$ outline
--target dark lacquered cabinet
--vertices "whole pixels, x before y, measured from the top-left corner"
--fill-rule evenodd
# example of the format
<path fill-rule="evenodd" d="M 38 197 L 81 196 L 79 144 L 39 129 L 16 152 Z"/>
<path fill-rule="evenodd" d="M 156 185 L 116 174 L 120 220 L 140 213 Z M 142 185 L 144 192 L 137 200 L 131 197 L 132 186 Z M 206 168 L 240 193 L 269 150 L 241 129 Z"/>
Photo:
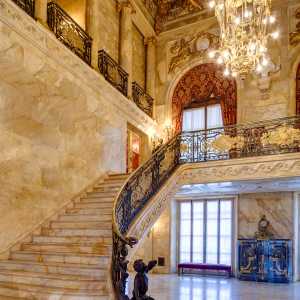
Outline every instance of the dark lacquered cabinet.
<path fill-rule="evenodd" d="M 292 240 L 281 240 L 277 239 L 268 240 L 240 239 L 238 242 L 238 277 L 240 280 L 257 281 L 280 283 L 287 283 L 292 281 Z"/>

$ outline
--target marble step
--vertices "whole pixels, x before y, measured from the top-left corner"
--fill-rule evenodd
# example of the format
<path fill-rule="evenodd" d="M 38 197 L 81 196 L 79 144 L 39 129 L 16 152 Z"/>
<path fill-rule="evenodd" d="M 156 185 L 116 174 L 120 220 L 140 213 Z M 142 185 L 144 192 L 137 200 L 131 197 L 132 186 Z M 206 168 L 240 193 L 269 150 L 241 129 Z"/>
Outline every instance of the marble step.
<path fill-rule="evenodd" d="M 112 204 L 113 206 L 114 202 L 114 199 L 112 198 L 103 198 L 91 195 L 91 196 L 86 197 L 82 198 L 81 198 L 79 203 L 105 203 Z"/>
<path fill-rule="evenodd" d="M 108 264 L 109 260 L 108 255 L 84 254 L 64 253 L 53 252 L 49 252 L 19 251 L 13 251 L 10 255 L 10 260 L 22 260 L 38 262 L 43 263 L 61 263 L 76 264 L 99 265 L 103 266 Z"/>
<path fill-rule="evenodd" d="M 108 229 L 112 228 L 112 224 L 111 220 L 109 221 L 88 221 L 82 222 L 84 221 L 78 222 L 73 222 L 55 221 L 51 222 L 50 227 L 53 229 Z"/>
<path fill-rule="evenodd" d="M 18 271 L 7 271 L 0 270 L 0 282 L 12 282 L 18 284 L 27 284 L 40 285 L 48 287 L 56 288 L 65 288 L 72 287 L 72 289 L 83 289 L 87 290 L 100 289 L 106 289 L 106 281 L 96 280 L 86 276 L 72 275 L 48 274 L 30 272 Z"/>
<path fill-rule="evenodd" d="M 77 290 L 69 288 L 65 289 L 57 288 L 53 288 L 41 286 L 20 284 L 0 282 L 0 299 L 7 300 L 4 298 L 2 298 L 2 295 L 6 296 L 11 297 L 11 300 L 17 300 L 21 299 L 26 300 L 109 300 L 106 290 L 96 289 L 92 291 L 88 290 Z"/>
<path fill-rule="evenodd" d="M 47 243 L 45 244 L 52 243 L 60 244 L 77 243 L 103 243 L 107 245 L 112 245 L 112 238 L 110 237 L 97 237 L 77 236 L 48 236 L 37 235 L 33 236 L 32 241 L 35 243 Z"/>
<path fill-rule="evenodd" d="M 90 254 L 109 255 L 112 247 L 108 245 L 104 245 L 101 243 L 95 243 L 65 244 L 55 244 L 51 243 L 47 244 L 43 243 L 42 244 L 34 243 L 25 243 L 21 245 L 21 250 L 29 251 L 42 252 L 53 252 L 66 253 L 64 252 L 71 253 L 69 252 L 76 253 L 86 253 Z"/>
<path fill-rule="evenodd" d="M 124 180 L 120 180 L 118 181 L 114 180 L 112 181 L 108 181 L 101 183 L 95 185 L 94 187 L 96 188 L 100 187 L 111 188 L 121 188 L 124 184 L 125 181 Z"/>
<path fill-rule="evenodd" d="M 100 209 L 105 208 L 113 210 L 113 201 L 109 202 L 99 202 L 99 201 L 91 203 L 80 201 L 82 202 L 75 203 L 74 209 L 75 208 L 80 208 L 84 209 L 89 208 Z"/>
<path fill-rule="evenodd" d="M 82 222 L 89 221 L 108 221 L 112 222 L 112 216 L 110 215 L 96 215 L 78 214 L 66 214 L 64 215 L 60 215 L 58 218 L 59 221 L 68 222 L 75 222 L 80 221 L 78 222 L 84 221 Z"/>
<path fill-rule="evenodd" d="M 37 273 L 55 274 L 68 275 L 72 275 L 76 274 L 82 276 L 88 276 L 94 279 L 100 280 L 104 280 L 107 276 L 107 268 L 101 268 L 101 266 L 95 266 L 72 264 L 65 264 L 45 263 L 41 263 L 29 261 L 13 260 L 8 260 L 6 261 L 0 261 L 0 271 L 6 270 L 11 271 L 27 271 L 27 272 L 31 271 Z"/>
<path fill-rule="evenodd" d="M 127 179 L 130 175 L 131 174 L 121 173 L 119 174 L 111 174 L 104 180 L 114 180 L 118 179 L 123 180 Z"/>
<path fill-rule="evenodd" d="M 42 228 L 42 233 L 43 235 L 52 236 L 61 236 L 65 237 L 69 236 L 73 236 L 80 237 L 78 236 L 89 237 L 112 237 L 112 229 L 60 229 L 46 228 Z"/>
<path fill-rule="evenodd" d="M 107 208 L 97 208 L 99 209 L 91 208 L 70 208 L 66 209 L 66 214 L 70 214 L 93 215 L 109 215 L 111 216 L 113 212 L 113 208 L 111 207 Z"/>

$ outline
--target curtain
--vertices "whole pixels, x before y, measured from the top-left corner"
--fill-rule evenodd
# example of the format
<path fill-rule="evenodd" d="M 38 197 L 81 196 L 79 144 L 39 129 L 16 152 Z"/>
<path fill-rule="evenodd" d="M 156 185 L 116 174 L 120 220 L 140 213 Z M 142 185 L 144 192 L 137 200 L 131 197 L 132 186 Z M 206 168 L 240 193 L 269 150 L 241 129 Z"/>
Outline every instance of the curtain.
<path fill-rule="evenodd" d="M 178 133 L 182 130 L 183 116 L 183 111 L 184 107 L 188 107 L 195 98 L 199 103 L 203 99 L 208 99 L 212 94 L 213 96 L 221 99 L 221 108 L 224 126 L 236 124 L 237 112 L 237 100 L 236 83 L 234 79 L 223 77 L 223 72 L 222 67 L 210 63 L 206 64 L 202 64 L 195 67 L 182 76 L 175 89 L 172 100 L 172 121 L 176 133 Z"/>
<path fill-rule="evenodd" d="M 197 108 L 195 109 L 191 109 L 185 110 L 184 109 L 183 114 L 182 131 L 195 131 L 200 130 L 205 128 L 205 109 L 203 108 Z"/>
<path fill-rule="evenodd" d="M 223 120 L 221 106 L 220 104 L 215 104 L 217 105 L 211 105 L 207 107 L 207 128 L 209 129 L 214 128 L 223 127 Z"/>

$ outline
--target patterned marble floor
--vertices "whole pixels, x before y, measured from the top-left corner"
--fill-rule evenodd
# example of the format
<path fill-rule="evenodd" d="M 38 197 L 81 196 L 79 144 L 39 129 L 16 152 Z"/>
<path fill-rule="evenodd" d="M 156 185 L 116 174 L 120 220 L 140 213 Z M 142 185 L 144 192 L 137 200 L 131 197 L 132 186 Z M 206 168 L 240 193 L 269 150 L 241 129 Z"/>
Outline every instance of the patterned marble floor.
<path fill-rule="evenodd" d="M 155 298 L 155 300 L 300 300 L 300 282 L 288 285 L 282 284 L 270 284 L 260 283 L 244 282 L 234 279 L 230 279 L 215 277 L 206 277 L 184 276 L 179 277 L 176 275 L 150 275 L 150 284 L 149 295 Z"/>

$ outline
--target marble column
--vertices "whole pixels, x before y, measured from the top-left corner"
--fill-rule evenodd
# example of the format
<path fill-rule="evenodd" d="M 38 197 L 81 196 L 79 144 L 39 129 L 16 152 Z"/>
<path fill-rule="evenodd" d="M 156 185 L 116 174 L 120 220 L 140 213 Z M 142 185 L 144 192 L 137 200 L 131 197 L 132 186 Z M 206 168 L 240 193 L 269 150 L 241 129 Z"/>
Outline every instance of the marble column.
<path fill-rule="evenodd" d="M 147 53 L 146 74 L 146 90 L 149 95 L 155 100 L 156 93 L 155 89 L 156 85 L 156 72 L 155 68 L 156 64 L 156 38 L 154 37 L 150 37 L 145 39 L 145 42 L 147 46 Z M 153 112 L 153 116 L 155 116 L 155 104 L 154 102 Z"/>
<path fill-rule="evenodd" d="M 99 17 L 99 12 L 101 9 L 101 1 L 97 0 L 86 0 L 86 30 L 89 35 L 93 40 L 92 47 L 92 62 L 91 64 L 94 69 L 98 69 L 98 51 L 102 49 L 101 44 L 101 32 L 99 29 L 100 26 L 99 21 L 100 15 Z"/>
<path fill-rule="evenodd" d="M 42 24 L 46 26 L 48 26 L 47 23 L 47 6 L 48 0 L 35 0 L 35 16 L 37 20 L 38 21 Z"/>
<path fill-rule="evenodd" d="M 133 53 L 133 33 L 132 14 L 135 12 L 130 1 L 119 2 L 118 7 L 121 14 L 120 23 L 120 63 L 123 69 L 129 74 L 128 81 L 128 98 L 132 98 L 132 87 Z"/>

